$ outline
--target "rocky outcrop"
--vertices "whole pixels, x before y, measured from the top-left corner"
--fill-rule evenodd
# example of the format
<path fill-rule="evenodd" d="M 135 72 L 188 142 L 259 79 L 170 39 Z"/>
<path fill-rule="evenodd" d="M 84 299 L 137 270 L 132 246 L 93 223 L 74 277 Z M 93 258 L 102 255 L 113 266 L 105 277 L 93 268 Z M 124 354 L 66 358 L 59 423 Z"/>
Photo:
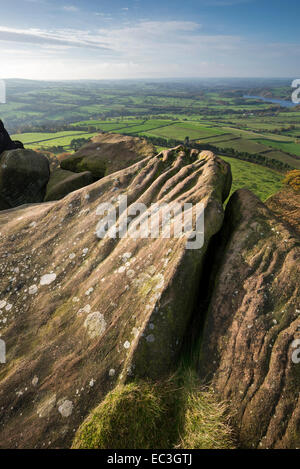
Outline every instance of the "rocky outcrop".
<path fill-rule="evenodd" d="M 67 195 L 72 192 L 88 185 L 92 184 L 94 180 L 91 172 L 75 173 L 57 168 L 52 171 L 46 190 L 45 201 L 52 201 L 61 199 Z"/>
<path fill-rule="evenodd" d="M 272 196 L 266 201 L 266 205 L 273 211 L 273 213 L 281 219 L 300 236 L 300 193 L 295 192 L 292 188 L 285 188 L 280 191 Z"/>
<path fill-rule="evenodd" d="M 154 147 L 143 139 L 116 134 L 100 134 L 90 140 L 92 141 L 85 145 L 73 155 L 61 161 L 61 168 L 67 170 L 78 172 L 90 171 L 93 175 L 95 180 L 99 179 L 105 176 L 125 168 L 149 156 L 153 156 L 156 152 Z"/>
<path fill-rule="evenodd" d="M 79 189 L 90 184 L 106 175 L 127 167 L 147 157 L 156 154 L 153 146 L 142 139 L 112 134 L 101 134 L 93 139 L 91 143 L 87 144 L 72 156 L 68 156 L 61 161 L 61 168 L 57 167 L 59 163 L 56 157 L 48 152 L 35 152 L 31 150 L 24 150 L 21 142 L 13 142 L 10 138 L 1 121 L 0 122 L 0 210 L 6 210 L 24 204 L 48 201 L 59 200 L 71 192 Z M 50 176 L 49 170 L 50 166 L 52 171 Z"/>
<path fill-rule="evenodd" d="M 43 201 L 44 196 L 50 173 L 49 168 L 49 163 L 46 157 L 36 154 L 33 150 L 18 149 L 6 151 L 0 155 L 0 210 L 4 210 L 28 203 L 37 203 Z"/>
<path fill-rule="evenodd" d="M 223 218 L 222 202 L 227 198 L 232 183 L 229 165 L 209 152 L 200 153 L 180 147 L 148 158 L 69 195 L 61 201 L 41 204 L 0 213 L 1 237 L 0 248 L 1 264 L 0 333 L 7 346 L 7 363 L 0 368 L 0 448 L 69 447 L 75 431 L 89 414 L 117 384 L 143 378 L 159 380 L 176 370 L 182 345 L 195 305 L 195 298 L 202 275 L 204 259 L 210 240 L 222 226 Z M 176 209 L 175 203 L 202 203 L 205 210 L 204 244 L 195 245 L 196 249 L 188 249 L 192 241 L 192 231 L 196 219 L 181 237 L 168 236 L 168 229 L 182 218 L 177 211 L 164 226 L 164 231 L 145 238 L 149 220 L 141 207 L 141 202 L 149 208 L 152 203 L 169 203 Z M 124 238 L 101 237 L 101 230 L 105 224 L 102 203 L 110 203 L 118 211 L 110 231 L 131 221 L 131 235 Z M 129 209 L 127 220 L 124 204 L 125 195 Z M 153 220 L 157 220 L 159 213 L 154 209 Z M 132 234 L 139 226 L 140 237 Z"/>
<path fill-rule="evenodd" d="M 299 303 L 300 271 L 300 244 L 295 232 L 278 218 L 248 190 L 240 190 L 233 195 L 227 207 L 224 225 L 216 240 L 210 259 L 213 270 L 210 281 L 209 305 L 202 343 L 199 369 L 203 377 L 208 381 L 212 379 L 215 390 L 222 398 L 227 400 L 235 414 L 234 420 L 240 445 L 249 448 L 300 448 L 300 403 L 299 399 L 300 367 L 299 361 L 300 351 L 300 307 Z"/>
<path fill-rule="evenodd" d="M 18 141 L 12 141 L 9 135 L 4 126 L 3 122 L 0 119 L 0 154 L 7 150 L 17 149 L 20 148 L 24 148 L 22 143 Z"/>

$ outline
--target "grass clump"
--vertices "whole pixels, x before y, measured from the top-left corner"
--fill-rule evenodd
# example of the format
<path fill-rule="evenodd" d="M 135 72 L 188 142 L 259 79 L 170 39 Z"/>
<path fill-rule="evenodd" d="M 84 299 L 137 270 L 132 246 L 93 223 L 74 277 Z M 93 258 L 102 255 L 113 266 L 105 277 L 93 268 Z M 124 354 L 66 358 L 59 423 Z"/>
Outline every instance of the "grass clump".
<path fill-rule="evenodd" d="M 226 406 L 218 402 L 211 389 L 204 389 L 200 387 L 196 374 L 189 371 L 177 375 L 160 383 L 141 382 L 117 386 L 90 415 L 77 431 L 72 448 L 77 449 L 169 449 L 174 448 L 197 449 L 226 449 L 234 447 L 233 439 Z"/>
<path fill-rule="evenodd" d="M 135 383 L 131 383 L 127 385 L 121 385 L 109 393 L 104 400 L 92 413 L 79 429 L 75 437 L 73 448 L 81 449 L 85 448 L 90 449 L 149 449 L 155 447 L 161 447 L 162 437 L 160 425 L 162 417 L 166 411 L 162 396 L 157 387 L 149 383 L 144 382 L 139 384 Z"/>
<path fill-rule="evenodd" d="M 233 432 L 230 423 L 230 416 L 227 405 L 223 402 L 218 401 L 212 389 L 201 387 L 195 373 L 187 371 L 184 376 L 183 396 L 184 406 L 184 412 L 180 440 L 176 448 L 189 449 L 235 449 Z"/>

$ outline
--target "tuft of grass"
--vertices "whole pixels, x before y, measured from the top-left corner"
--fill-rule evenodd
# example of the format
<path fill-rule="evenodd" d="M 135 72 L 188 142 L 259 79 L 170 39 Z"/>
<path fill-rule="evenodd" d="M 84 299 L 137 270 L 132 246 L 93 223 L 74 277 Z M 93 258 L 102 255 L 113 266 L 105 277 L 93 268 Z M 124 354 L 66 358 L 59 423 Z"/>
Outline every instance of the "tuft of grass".
<path fill-rule="evenodd" d="M 166 410 L 161 394 L 154 385 L 144 382 L 142 383 L 131 383 L 127 385 L 120 385 L 107 395 L 103 402 L 97 407 L 79 429 L 77 433 L 72 447 L 76 449 L 149 449 L 160 445 L 162 439 L 161 430 L 161 420 Z"/>
<path fill-rule="evenodd" d="M 117 386 L 90 415 L 77 431 L 72 447 L 74 449 L 167 449 L 174 448 L 197 449 L 226 449 L 234 447 L 233 434 L 229 424 L 229 418 L 225 404 L 218 402 L 212 390 L 208 388 L 201 388 L 197 375 L 189 370 L 158 383 L 153 383 L 144 381 Z"/>
<path fill-rule="evenodd" d="M 183 400 L 185 403 L 180 441 L 176 448 L 183 449 L 235 449 L 234 433 L 230 425 L 230 415 L 226 403 L 218 401 L 211 387 L 206 387 L 200 386 L 198 379 L 195 373 L 188 370 L 184 375 Z"/>

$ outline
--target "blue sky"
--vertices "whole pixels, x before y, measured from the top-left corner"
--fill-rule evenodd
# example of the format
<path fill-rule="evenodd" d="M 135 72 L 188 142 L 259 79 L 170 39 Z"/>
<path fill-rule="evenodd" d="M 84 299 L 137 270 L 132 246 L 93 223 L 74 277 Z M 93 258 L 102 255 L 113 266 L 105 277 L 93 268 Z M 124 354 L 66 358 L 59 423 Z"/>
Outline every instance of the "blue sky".
<path fill-rule="evenodd" d="M 0 33 L 0 48 L 1 78 L 17 77 L 21 78 L 42 79 L 159 78 L 178 77 L 300 77 L 300 0 L 271 0 L 103 0 L 10 0 L 1 2 Z"/>

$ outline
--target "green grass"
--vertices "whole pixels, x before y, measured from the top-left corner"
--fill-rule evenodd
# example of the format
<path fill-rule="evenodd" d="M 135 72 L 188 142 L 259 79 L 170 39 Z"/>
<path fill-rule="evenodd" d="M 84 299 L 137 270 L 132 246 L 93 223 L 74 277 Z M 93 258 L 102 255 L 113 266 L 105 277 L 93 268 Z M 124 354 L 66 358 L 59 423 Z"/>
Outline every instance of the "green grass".
<path fill-rule="evenodd" d="M 180 140 L 184 140 L 188 136 L 191 140 L 195 140 L 201 138 L 206 138 L 211 136 L 218 135 L 225 133 L 217 128 L 212 128 L 204 126 L 200 126 L 196 128 L 187 127 L 184 123 L 180 124 L 175 123 L 174 125 L 158 128 L 148 132 L 140 132 L 141 135 L 147 135 L 159 137 L 179 139 Z"/>
<path fill-rule="evenodd" d="M 233 434 L 229 424 L 229 417 L 226 405 L 217 401 L 215 396 L 211 389 L 204 389 L 199 385 L 199 380 L 194 372 L 187 370 L 160 383 L 153 383 L 144 381 L 131 383 L 126 385 L 119 385 L 109 393 L 96 409 L 92 412 L 76 433 L 72 448 L 77 449 L 169 449 L 173 448 L 194 449 L 225 449 L 234 448 Z"/>
<path fill-rule="evenodd" d="M 184 403 L 182 422 L 182 428 L 180 434 L 180 443 L 175 447 L 183 449 L 234 449 L 235 447 L 233 432 L 229 424 L 230 418 L 227 405 L 223 402 L 218 401 L 212 389 L 201 387 L 195 372 L 187 369 L 183 375 L 182 396 L 181 398 Z"/>
<path fill-rule="evenodd" d="M 270 152 L 264 154 L 267 158 L 271 159 L 275 159 L 283 162 L 288 164 L 292 167 L 297 168 L 295 169 L 300 169 L 300 159 L 296 159 L 293 157 L 283 152 L 278 150 L 279 151 L 273 150 L 275 151 L 268 151 Z"/>
<path fill-rule="evenodd" d="M 276 172 L 271 169 L 255 164 L 233 158 L 226 157 L 222 156 L 221 158 L 230 163 L 233 179 L 231 194 L 236 190 L 242 188 L 247 188 L 257 195 L 262 201 L 264 201 L 279 190 L 282 186 L 282 174 Z"/>
<path fill-rule="evenodd" d="M 88 132 L 64 131 L 65 132 L 47 133 L 32 133 L 16 134 L 12 136 L 12 139 L 21 141 L 27 148 L 47 148 L 55 146 L 61 146 L 65 148 L 69 148 L 70 144 L 73 139 L 84 138 L 88 139 L 98 134 L 97 132 L 89 133 Z"/>
<path fill-rule="evenodd" d="M 256 141 L 267 146 L 272 147 L 276 149 L 281 150 L 284 152 L 287 152 L 295 155 L 300 156 L 300 145 L 299 143 L 295 143 L 291 141 L 289 142 L 270 140 L 272 139 L 259 139 Z"/>
<path fill-rule="evenodd" d="M 232 140 L 228 141 L 228 140 L 221 142 L 223 141 L 218 141 L 215 145 L 219 148 L 232 148 L 236 150 L 241 152 L 245 152 L 255 154 L 268 150 L 266 146 L 253 141 L 254 140 L 248 140 L 243 138 L 239 138 L 239 139 Z"/>
<path fill-rule="evenodd" d="M 172 124 L 172 121 L 164 120 L 158 120 L 154 119 L 152 120 L 148 120 L 143 124 L 134 126 L 130 126 L 130 128 L 128 128 L 128 132 L 126 127 L 124 127 L 124 130 L 130 135 L 131 133 L 135 133 L 144 132 L 166 127 L 171 124 Z"/>
<path fill-rule="evenodd" d="M 197 141 L 200 143 L 207 143 L 218 146 L 216 144 L 220 142 L 227 142 L 232 141 L 238 138 L 238 137 L 232 134 L 225 134 L 224 132 L 224 134 L 217 136 L 213 136 L 205 138 L 202 138 Z"/>
<path fill-rule="evenodd" d="M 69 136 L 78 136 L 76 135 L 81 134 L 84 132 L 68 131 L 63 131 L 65 132 L 43 133 L 37 133 L 39 132 L 32 133 L 16 134 L 11 136 L 13 140 L 18 140 L 22 141 L 22 143 L 26 144 L 42 142 L 48 140 L 54 140 L 62 137 Z"/>

